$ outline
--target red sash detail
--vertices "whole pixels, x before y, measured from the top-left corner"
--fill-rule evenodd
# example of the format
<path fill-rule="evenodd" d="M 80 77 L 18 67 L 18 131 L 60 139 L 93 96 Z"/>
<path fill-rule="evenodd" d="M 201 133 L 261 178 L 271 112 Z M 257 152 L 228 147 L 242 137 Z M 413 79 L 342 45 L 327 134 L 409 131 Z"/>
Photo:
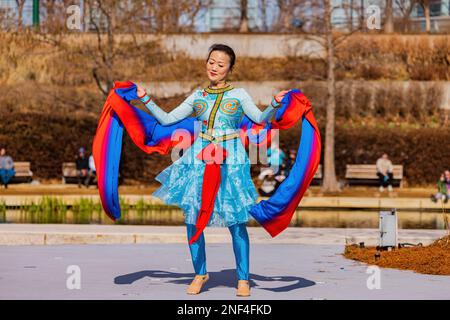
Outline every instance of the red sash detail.
<path fill-rule="evenodd" d="M 218 192 L 221 180 L 221 164 L 223 163 L 227 155 L 226 150 L 219 145 L 210 142 L 206 147 L 202 149 L 196 157 L 206 163 L 203 177 L 202 188 L 201 207 L 197 219 L 195 227 L 196 227 L 196 232 L 189 241 L 189 244 L 196 242 L 202 233 L 209 221 L 212 214 L 217 193 Z"/>

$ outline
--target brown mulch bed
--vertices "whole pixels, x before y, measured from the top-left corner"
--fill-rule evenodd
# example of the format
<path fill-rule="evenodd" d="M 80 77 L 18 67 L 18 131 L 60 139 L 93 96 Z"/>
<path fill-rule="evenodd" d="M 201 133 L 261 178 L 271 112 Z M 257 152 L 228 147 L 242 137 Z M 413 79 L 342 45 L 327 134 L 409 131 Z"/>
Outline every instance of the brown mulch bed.
<path fill-rule="evenodd" d="M 380 251 L 380 257 L 376 259 L 375 255 L 377 251 L 376 247 L 372 247 L 360 248 L 356 245 L 346 245 L 344 255 L 346 258 L 386 268 L 391 268 L 407 270 L 412 270 L 419 273 L 438 275 L 450 275 L 450 236 L 446 236 L 427 246 L 405 247 L 395 249 L 391 251 Z"/>

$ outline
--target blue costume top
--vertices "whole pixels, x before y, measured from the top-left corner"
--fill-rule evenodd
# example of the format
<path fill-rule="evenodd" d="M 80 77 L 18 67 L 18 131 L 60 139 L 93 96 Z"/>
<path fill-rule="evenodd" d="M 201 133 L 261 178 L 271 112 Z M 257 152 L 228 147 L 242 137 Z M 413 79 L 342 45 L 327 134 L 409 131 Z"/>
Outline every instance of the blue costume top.
<path fill-rule="evenodd" d="M 190 148 L 184 152 L 183 156 L 157 175 L 156 180 L 162 184 L 153 194 L 167 204 L 179 206 L 183 210 L 186 224 L 195 224 L 201 204 L 202 186 L 205 163 L 195 157 L 203 148 L 211 142 L 211 138 L 237 135 L 239 131 L 239 124 L 244 114 L 257 123 L 268 122 L 280 105 L 274 100 L 262 113 L 258 108 L 244 89 L 228 85 L 227 87 L 218 89 L 205 88 L 196 90 L 177 107 L 169 113 L 165 112 L 146 96 L 141 99 L 149 110 L 162 125 L 169 125 L 193 115 L 201 122 L 201 133 Z M 241 140 L 232 138 L 228 140 L 219 140 L 219 142 L 227 151 L 226 161 L 221 165 L 221 182 L 214 205 L 214 209 L 208 225 L 229 226 L 239 223 L 246 223 L 249 219 L 249 209 L 259 197 L 250 175 L 250 162 Z"/>
<path fill-rule="evenodd" d="M 273 106 L 262 113 L 254 108 L 257 113 L 249 112 L 253 119 L 259 121 L 265 118 L 270 121 L 264 124 L 256 124 L 248 115 L 243 116 L 239 128 L 240 139 L 236 139 L 233 134 L 213 137 L 206 133 L 199 132 L 196 117 L 190 117 L 169 125 L 161 125 L 156 118 L 132 105 L 131 101 L 137 99 L 136 85 L 132 81 L 115 82 L 103 106 L 92 145 L 96 169 L 100 199 L 106 214 L 114 221 L 121 217 L 118 183 L 123 134 L 125 129 L 135 145 L 148 154 L 156 152 L 164 154 L 191 146 L 183 156 L 158 176 L 160 181 L 164 180 L 164 184 L 158 191 L 164 199 L 164 190 L 174 189 L 172 194 L 166 193 L 176 205 L 178 199 L 179 206 L 188 210 L 194 206 L 198 198 L 195 194 L 199 189 L 198 174 L 203 175 L 201 207 L 195 227 L 197 233 L 189 240 L 194 242 L 199 233 L 211 219 L 218 192 L 221 186 L 221 198 L 218 203 L 235 205 L 235 208 L 242 208 L 235 203 L 241 204 L 256 198 L 254 187 L 250 180 L 249 171 L 241 169 L 249 166 L 248 159 L 241 143 L 257 145 L 270 145 L 273 128 L 284 130 L 291 128 L 302 119 L 300 142 L 294 164 L 289 174 L 271 197 L 249 206 L 249 214 L 274 237 L 287 228 L 319 165 L 321 150 L 321 138 L 317 123 L 312 112 L 312 105 L 306 96 L 298 89 L 292 89 L 284 97 L 273 119 L 269 119 Z M 233 88 L 229 87 L 218 91 L 205 90 L 201 94 L 202 100 L 206 100 L 206 107 L 211 108 L 208 119 L 203 118 L 203 129 L 214 129 L 216 120 L 223 114 L 234 113 L 221 103 L 227 91 L 232 92 Z M 231 108 L 236 107 L 244 114 L 248 109 L 243 98 L 238 101 L 239 105 L 231 103 Z M 230 142 L 235 149 L 221 146 L 224 142 Z M 241 170 L 242 179 L 236 179 L 234 172 Z M 216 96 L 212 107 L 207 98 Z M 185 181 L 180 183 L 188 175 L 192 178 L 189 182 Z M 216 215 L 226 215 L 225 211 L 216 211 Z M 201 152 L 193 152 L 196 146 L 200 146 Z M 190 183 L 197 187 L 188 192 Z M 221 180 L 223 168 L 227 179 Z M 186 186 L 182 191 L 178 186 L 182 183 Z M 229 205 L 223 205 L 224 210 L 228 210 Z M 192 100 L 192 110 L 196 110 Z M 196 171 L 196 164 L 200 170 Z"/>

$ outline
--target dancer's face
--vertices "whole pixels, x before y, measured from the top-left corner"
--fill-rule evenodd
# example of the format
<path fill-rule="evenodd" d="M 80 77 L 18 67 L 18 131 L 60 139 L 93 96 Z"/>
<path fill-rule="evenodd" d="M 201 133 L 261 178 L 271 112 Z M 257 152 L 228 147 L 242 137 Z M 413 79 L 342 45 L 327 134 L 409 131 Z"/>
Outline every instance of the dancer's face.
<path fill-rule="evenodd" d="M 224 82 L 230 70 L 230 59 L 228 55 L 224 52 L 220 51 L 213 51 L 210 56 L 206 64 L 206 71 L 208 78 L 212 83 L 216 84 L 220 82 Z"/>
<path fill-rule="evenodd" d="M 0 155 L 3 156 L 7 153 L 6 152 L 5 148 L 2 148 L 0 151 Z"/>

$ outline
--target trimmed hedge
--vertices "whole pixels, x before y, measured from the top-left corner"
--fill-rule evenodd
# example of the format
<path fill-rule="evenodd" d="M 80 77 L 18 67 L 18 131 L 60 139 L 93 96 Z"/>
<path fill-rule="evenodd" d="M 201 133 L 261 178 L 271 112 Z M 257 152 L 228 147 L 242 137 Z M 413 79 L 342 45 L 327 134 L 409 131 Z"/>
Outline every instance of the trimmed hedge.
<path fill-rule="evenodd" d="M 375 163 L 376 159 L 384 152 L 388 153 L 395 164 L 403 164 L 405 169 L 405 180 L 411 185 L 419 185 L 435 183 L 439 173 L 450 166 L 450 149 L 447 144 L 450 139 L 450 128 L 446 127 L 428 128 L 408 128 L 404 129 L 383 127 L 378 128 L 373 126 L 345 127 L 341 125 L 336 127 L 336 164 L 338 176 L 343 177 L 345 172 L 345 164 L 352 164 Z M 81 117 L 57 116 L 38 114 L 11 114 L 2 114 L 0 126 L 0 145 L 7 147 L 10 155 L 17 161 L 31 161 L 31 166 L 36 178 L 51 179 L 59 179 L 61 175 L 61 168 L 62 162 L 73 161 L 79 146 L 85 146 L 89 153 L 92 143 L 92 139 L 96 128 L 97 118 L 91 117 Z M 154 176 L 170 164 L 170 157 L 157 154 L 149 155 L 144 153 L 133 144 L 126 134 L 123 145 L 124 150 L 122 159 L 121 172 L 124 178 L 133 181 L 148 183 L 154 182 Z M 286 152 L 291 148 L 298 148 L 299 126 L 294 129 L 281 133 L 281 146 Z"/>

